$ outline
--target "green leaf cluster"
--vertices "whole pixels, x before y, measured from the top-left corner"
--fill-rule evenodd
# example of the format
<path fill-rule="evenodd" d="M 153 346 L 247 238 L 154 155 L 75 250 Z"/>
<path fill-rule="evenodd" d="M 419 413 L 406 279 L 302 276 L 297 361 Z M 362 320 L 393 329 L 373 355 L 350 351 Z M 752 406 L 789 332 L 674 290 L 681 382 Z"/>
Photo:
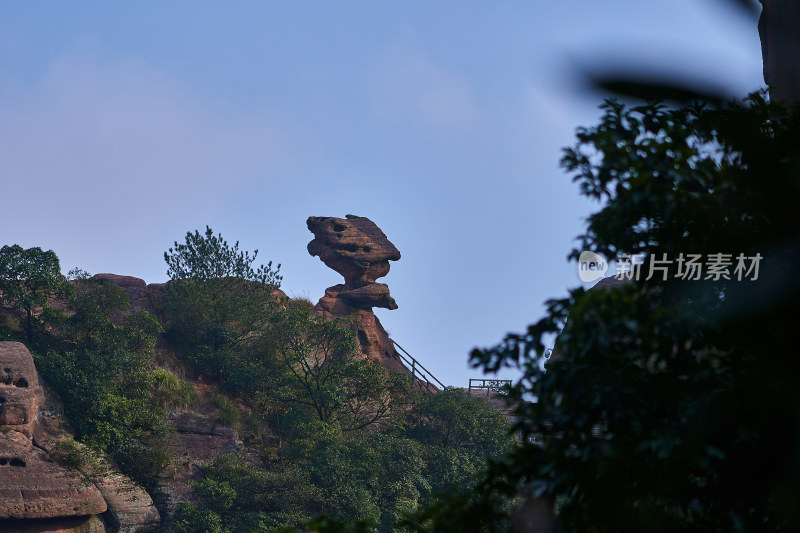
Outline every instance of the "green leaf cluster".
<path fill-rule="evenodd" d="M 183 243 L 176 242 L 164 255 L 171 281 L 167 285 L 166 317 L 167 335 L 173 345 L 202 371 L 220 379 L 229 371 L 238 353 L 262 331 L 276 310 L 282 296 L 277 290 L 282 278 L 278 273 L 280 265 L 273 271 L 271 262 L 253 269 L 258 252 L 240 251 L 238 243 L 231 247 L 221 234 L 215 235 L 209 226 L 204 234 L 188 232 Z"/>
<path fill-rule="evenodd" d="M 794 531 L 800 524 L 797 508 L 800 473 L 800 393 L 794 336 L 799 315 L 798 242 L 795 200 L 800 197 L 800 113 L 767 102 L 760 93 L 743 102 L 718 106 L 692 105 L 674 109 L 655 103 L 632 107 L 607 101 L 599 126 L 578 130 L 578 144 L 565 152 L 564 163 L 586 195 L 602 202 L 572 255 L 575 259 L 583 248 L 614 256 L 621 253 L 676 259 L 680 253 L 763 256 L 758 280 L 645 278 L 614 288 L 570 291 L 569 297 L 548 301 L 548 315 L 522 333 L 508 335 L 498 347 L 472 352 L 472 363 L 490 371 L 506 366 L 520 369 L 524 376 L 511 389 L 510 400 L 518 402 L 516 428 L 527 441 L 501 461 L 491 465 L 474 492 L 442 501 L 422 516 L 426 529 L 453 530 L 471 520 L 471 527 L 490 531 L 515 517 L 507 505 L 517 497 L 553 508 L 563 531 Z M 554 358 L 545 366 L 546 343 L 558 334 Z"/>
<path fill-rule="evenodd" d="M 207 531 L 208 524 L 215 524 L 213 531 L 228 532 L 270 531 L 276 528 L 288 531 L 393 531 L 414 526 L 413 520 L 402 527 L 408 517 L 435 499 L 436 493 L 455 486 L 463 489 L 470 486 L 488 458 L 500 456 L 514 446 L 506 419 L 484 401 L 453 388 L 436 394 L 421 393 L 419 400 L 405 415 L 401 424 L 346 431 L 331 422 L 323 422 L 314 416 L 313 410 L 295 411 L 292 428 L 272 427 L 283 432 L 281 453 L 260 459 L 241 455 L 222 456 L 204 470 L 204 478 L 194 487 L 198 502 L 182 504 L 171 527 L 176 532 Z M 453 416 L 460 418 L 460 423 L 452 424 Z"/>
<path fill-rule="evenodd" d="M 33 343 L 36 333 L 43 328 L 45 319 L 54 312 L 53 300 L 69 298 L 70 290 L 66 277 L 61 274 L 60 265 L 57 255 L 51 250 L 45 251 L 38 247 L 24 249 L 18 245 L 4 245 L 0 250 L 0 308 L 9 311 L 19 311 L 22 315 L 22 329 L 25 334 L 25 341 L 29 344 Z M 14 330 L 14 317 L 7 315 L 5 329 Z"/>
<path fill-rule="evenodd" d="M 110 454 L 126 474 L 147 486 L 153 482 L 156 474 L 169 462 L 158 442 L 169 432 L 164 412 L 153 394 L 157 376 L 152 368 L 156 337 L 162 330 L 155 318 L 144 312 L 129 315 L 120 326 L 112 323 L 108 315 L 130 305 L 127 297 L 119 287 L 106 280 L 84 277 L 73 282 L 74 297 L 69 304 L 69 317 L 58 323 L 55 337 L 46 354 L 34 354 L 37 367 L 43 376 L 57 391 L 64 402 L 66 413 L 79 439 Z"/>
<path fill-rule="evenodd" d="M 165 255 L 173 277 L 168 290 L 168 337 L 181 355 L 193 361 L 197 371 L 216 381 L 221 389 L 213 395 L 221 420 L 230 425 L 240 424 L 252 444 L 259 446 L 263 457 L 225 456 L 204 470 L 204 478 L 194 486 L 198 502 L 183 504 L 171 527 L 175 531 L 249 532 L 276 528 L 393 531 L 401 519 L 432 499 L 433 492 L 455 485 L 468 486 L 487 458 L 502 455 L 513 443 L 507 420 L 490 405 L 461 391 L 449 390 L 433 395 L 413 390 L 407 375 L 388 372 L 379 365 L 360 357 L 352 326 L 345 320 L 327 320 L 314 314 L 310 302 L 276 298 L 272 284 L 247 269 L 255 257 L 231 247 L 208 228 L 205 235 L 187 233 L 186 245 L 177 245 Z M 251 429 L 265 423 L 269 432 Z M 251 413 L 237 411 L 238 405 L 245 406 Z"/>

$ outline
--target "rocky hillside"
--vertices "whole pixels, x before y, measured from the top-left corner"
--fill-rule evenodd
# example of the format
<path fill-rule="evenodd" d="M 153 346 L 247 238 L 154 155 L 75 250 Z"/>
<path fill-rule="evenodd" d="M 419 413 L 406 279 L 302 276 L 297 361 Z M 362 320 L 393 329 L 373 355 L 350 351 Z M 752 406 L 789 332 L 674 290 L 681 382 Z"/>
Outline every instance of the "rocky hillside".
<path fill-rule="evenodd" d="M 0 336 L 28 342 L 0 341 L 0 531 L 155 532 L 221 531 L 234 532 L 301 526 L 324 512 L 341 521 L 365 521 L 381 531 L 391 531 L 396 521 L 452 484 L 468 484 L 486 457 L 496 456 L 511 445 L 504 417 L 485 402 L 459 390 L 444 390 L 410 373 L 372 308 L 398 308 L 386 285 L 375 281 L 389 272 L 389 261 L 399 260 L 400 253 L 371 220 L 350 215 L 345 218 L 311 217 L 309 252 L 342 275 L 345 282 L 328 288 L 317 304 L 288 299 L 272 281 L 281 279 L 267 267 L 249 269 L 252 259 L 211 232 L 187 234 L 187 246 L 176 244 L 170 268 L 183 268 L 182 261 L 198 264 L 191 250 L 215 248 L 202 260 L 215 262 L 216 278 L 178 278 L 165 284 L 147 284 L 142 279 L 114 274 L 81 275 L 56 287 L 32 308 L 10 298 L 17 289 L 36 291 L 18 276 L 0 286 Z M 12 247 L 18 264 L 43 255 L 41 250 Z M 46 251 L 46 260 L 57 266 L 55 254 Z"/>
<path fill-rule="evenodd" d="M 30 352 L 22 343 L 5 341 L 0 343 L 0 474 L 0 527 L 7 531 L 68 531 L 97 533 L 111 531 L 144 533 L 158 530 L 160 516 L 147 492 L 118 471 L 102 456 L 75 442 L 63 417 L 63 410 L 57 397 L 41 383 Z"/>

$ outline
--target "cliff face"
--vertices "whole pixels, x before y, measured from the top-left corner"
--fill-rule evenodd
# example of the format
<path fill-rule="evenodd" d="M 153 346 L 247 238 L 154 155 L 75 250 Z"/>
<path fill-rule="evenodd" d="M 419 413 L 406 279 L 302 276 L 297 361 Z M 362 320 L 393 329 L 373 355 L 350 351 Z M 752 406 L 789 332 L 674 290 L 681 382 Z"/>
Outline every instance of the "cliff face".
<path fill-rule="evenodd" d="M 131 306 L 123 311 L 116 311 L 109 318 L 116 323 L 120 322 L 122 318 L 141 311 L 145 311 L 161 319 L 166 295 L 166 284 L 146 284 L 145 280 L 130 276 L 103 273 L 93 276 L 95 278 L 111 282 L 118 286 L 129 298 Z"/>
<path fill-rule="evenodd" d="M 344 284 L 338 284 L 328 288 L 314 308 L 317 313 L 327 318 L 345 317 L 351 324 L 356 333 L 362 355 L 389 370 L 407 372 L 397 355 L 393 343 L 372 310 L 375 307 L 395 309 L 399 306 L 391 296 L 387 285 L 375 281 L 390 271 L 389 261 L 400 260 L 400 253 L 373 221 L 363 217 L 347 215 L 345 219 L 333 217 L 310 217 L 307 221 L 308 227 L 315 237 L 308 245 L 309 254 L 320 257 L 324 264 L 344 276 Z"/>
<path fill-rule="evenodd" d="M 131 480 L 118 472 L 100 456 L 95 462 L 78 470 L 62 466 L 53 460 L 59 442 L 72 440 L 62 418 L 59 403 L 41 384 L 31 354 L 23 344 L 15 342 L 0 342 L 0 422 L 3 426 L 0 437 L 0 519 L 11 520 L 8 524 L 15 531 L 52 531 L 105 532 L 107 525 L 110 530 L 124 532 L 145 532 L 158 530 L 160 518 L 149 495 Z"/>

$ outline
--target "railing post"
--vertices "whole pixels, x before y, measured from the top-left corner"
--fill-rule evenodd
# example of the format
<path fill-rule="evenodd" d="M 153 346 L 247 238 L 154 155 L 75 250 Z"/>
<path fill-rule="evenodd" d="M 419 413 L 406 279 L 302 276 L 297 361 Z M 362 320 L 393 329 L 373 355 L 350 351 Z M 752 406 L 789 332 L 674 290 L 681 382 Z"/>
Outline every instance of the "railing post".
<path fill-rule="evenodd" d="M 420 383 L 420 388 L 424 387 L 428 391 L 434 390 L 435 392 L 440 386 L 443 391 L 447 387 L 403 348 L 393 340 L 391 340 L 397 350 L 394 351 L 394 356 L 398 358 L 405 368 L 411 372 L 411 382 L 413 386 L 415 380 L 420 381 L 424 381 L 424 385 Z M 420 366 L 420 378 L 416 378 L 416 367 Z"/>

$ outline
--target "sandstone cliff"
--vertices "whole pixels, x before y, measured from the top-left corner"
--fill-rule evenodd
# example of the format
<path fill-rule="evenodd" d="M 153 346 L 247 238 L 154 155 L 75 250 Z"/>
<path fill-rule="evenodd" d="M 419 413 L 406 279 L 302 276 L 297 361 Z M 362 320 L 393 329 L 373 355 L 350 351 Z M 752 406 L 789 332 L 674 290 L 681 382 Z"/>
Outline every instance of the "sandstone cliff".
<path fill-rule="evenodd" d="M 0 481 L 0 518 L 5 520 L 0 525 L 10 531 L 71 531 L 87 533 L 114 531 L 125 533 L 141 533 L 157 531 L 160 518 L 149 495 L 100 456 L 95 456 L 94 461 L 78 469 L 62 466 L 52 458 L 59 442 L 73 442 L 62 415 L 58 400 L 40 382 L 31 354 L 22 343 L 0 341 L 0 413 Z"/>

